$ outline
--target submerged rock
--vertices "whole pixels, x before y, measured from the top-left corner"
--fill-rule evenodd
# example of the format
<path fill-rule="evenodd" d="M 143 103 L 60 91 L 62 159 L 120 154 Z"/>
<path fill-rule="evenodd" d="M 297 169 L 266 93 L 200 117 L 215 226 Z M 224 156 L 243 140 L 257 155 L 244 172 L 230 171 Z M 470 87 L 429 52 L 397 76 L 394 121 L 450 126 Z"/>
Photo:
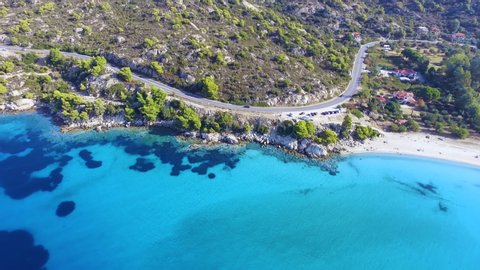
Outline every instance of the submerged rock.
<path fill-rule="evenodd" d="M 39 270 L 43 269 L 49 258 L 49 253 L 42 245 L 35 245 L 33 237 L 29 232 L 22 230 L 17 230 L 15 231 L 0 231 L 0 269 L 11 270 Z"/>
<path fill-rule="evenodd" d="M 75 209 L 75 202 L 71 201 L 64 201 L 59 204 L 56 211 L 56 215 L 59 217 L 63 217 L 67 216 L 72 213 Z"/>
<path fill-rule="evenodd" d="M 142 172 L 146 172 L 151 170 L 155 168 L 155 167 L 154 163 L 144 158 L 137 158 L 135 164 L 129 167 L 132 170 L 134 170 Z"/>

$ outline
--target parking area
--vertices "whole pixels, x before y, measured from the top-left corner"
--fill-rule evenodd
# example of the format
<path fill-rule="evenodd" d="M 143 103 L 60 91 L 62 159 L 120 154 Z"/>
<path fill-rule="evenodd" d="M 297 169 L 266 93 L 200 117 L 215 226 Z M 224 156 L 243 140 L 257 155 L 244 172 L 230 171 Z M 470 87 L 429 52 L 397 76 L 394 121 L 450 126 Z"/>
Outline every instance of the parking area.
<path fill-rule="evenodd" d="M 339 115 L 345 112 L 345 110 L 343 109 L 328 109 L 326 110 L 321 111 L 305 112 L 296 112 L 286 113 L 282 114 L 282 118 L 294 121 L 304 120 L 305 121 L 313 121 L 325 119 L 329 118 L 329 116 L 334 116 Z"/>

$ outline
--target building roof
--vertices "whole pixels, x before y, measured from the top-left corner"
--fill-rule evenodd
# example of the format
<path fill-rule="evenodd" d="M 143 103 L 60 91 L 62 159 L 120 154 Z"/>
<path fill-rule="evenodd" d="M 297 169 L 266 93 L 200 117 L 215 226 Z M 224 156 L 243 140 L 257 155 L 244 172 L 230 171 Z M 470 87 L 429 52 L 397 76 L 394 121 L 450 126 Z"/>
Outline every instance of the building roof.
<path fill-rule="evenodd" d="M 404 77 L 415 76 L 417 75 L 417 72 L 411 69 L 407 70 L 397 70 L 396 73 L 400 76 Z"/>
<path fill-rule="evenodd" d="M 385 97 L 381 96 L 376 96 L 377 99 L 382 102 L 387 102 L 387 99 Z"/>
<path fill-rule="evenodd" d="M 393 93 L 393 96 L 398 99 L 414 98 L 414 94 L 410 92 L 402 91 L 397 91 Z"/>
<path fill-rule="evenodd" d="M 358 32 L 353 32 L 352 35 L 354 38 L 360 38 L 361 36 L 362 35 Z"/>
<path fill-rule="evenodd" d="M 423 32 L 427 32 L 430 30 L 428 28 L 424 26 L 421 26 L 417 28 L 419 30 Z"/>
<path fill-rule="evenodd" d="M 453 37 L 456 38 L 465 38 L 466 36 L 464 33 L 458 32 L 454 34 Z"/>

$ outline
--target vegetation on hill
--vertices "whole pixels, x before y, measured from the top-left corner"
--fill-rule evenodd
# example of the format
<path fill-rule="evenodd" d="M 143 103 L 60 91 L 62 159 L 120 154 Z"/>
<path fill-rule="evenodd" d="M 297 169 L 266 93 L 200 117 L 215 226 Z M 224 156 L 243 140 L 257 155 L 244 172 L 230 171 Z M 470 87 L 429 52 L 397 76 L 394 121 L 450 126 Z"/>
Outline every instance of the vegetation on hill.
<path fill-rule="evenodd" d="M 96 55 L 103 55 L 109 60 L 155 77 L 169 84 L 213 98 L 240 104 L 252 104 L 269 101 L 279 97 L 284 100 L 293 93 L 316 95 L 319 99 L 328 97 L 331 90 L 346 83 L 356 44 L 325 32 L 329 30 L 299 21 L 296 17 L 267 6 L 261 1 L 217 1 L 209 0 L 195 1 L 191 0 L 179 1 L 74 1 L 39 1 L 11 1 L 0 5 L 2 18 L 0 25 L 2 40 L 18 45 L 45 48 L 57 47 L 61 49 Z M 219 89 L 210 88 L 214 93 L 197 86 L 207 78 L 212 78 Z"/>

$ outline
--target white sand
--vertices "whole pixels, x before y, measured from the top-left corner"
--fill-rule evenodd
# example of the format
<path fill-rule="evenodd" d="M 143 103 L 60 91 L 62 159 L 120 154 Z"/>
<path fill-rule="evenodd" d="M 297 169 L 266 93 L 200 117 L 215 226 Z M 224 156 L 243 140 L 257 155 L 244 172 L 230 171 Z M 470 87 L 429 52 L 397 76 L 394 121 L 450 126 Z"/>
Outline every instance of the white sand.
<path fill-rule="evenodd" d="M 457 140 L 424 133 L 405 133 L 401 134 L 395 133 L 382 133 L 382 137 L 372 140 L 367 140 L 362 144 L 358 144 L 355 146 L 346 146 L 346 153 L 366 153 L 370 152 L 377 153 L 384 153 L 406 155 L 412 155 L 447 160 L 464 163 L 477 166 L 480 166 L 480 141 L 477 139 Z"/>

